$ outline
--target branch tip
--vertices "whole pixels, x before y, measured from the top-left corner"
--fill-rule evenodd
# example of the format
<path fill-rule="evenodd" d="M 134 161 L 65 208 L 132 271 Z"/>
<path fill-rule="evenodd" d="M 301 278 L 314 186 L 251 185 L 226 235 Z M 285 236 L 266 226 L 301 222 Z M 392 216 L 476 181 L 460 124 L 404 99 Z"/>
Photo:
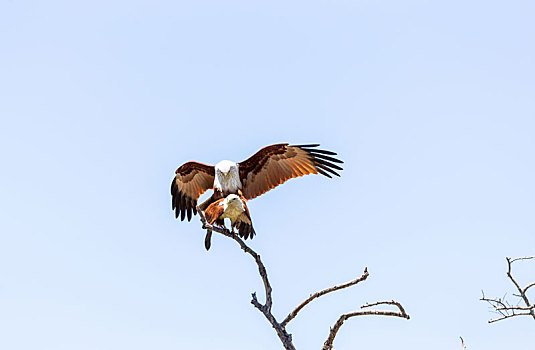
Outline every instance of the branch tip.
<path fill-rule="evenodd" d="M 522 288 L 513 275 L 512 270 L 512 266 L 515 261 L 535 259 L 535 256 L 530 256 L 528 257 L 524 257 L 514 258 L 506 257 L 507 265 L 507 270 L 506 274 L 507 276 L 518 292 L 518 294 L 513 293 L 513 296 L 520 298 L 519 302 L 514 307 L 505 299 L 506 295 L 502 298 L 486 298 L 482 290 L 482 296 L 481 301 L 485 301 L 490 304 L 494 311 L 501 316 L 490 320 L 487 323 L 492 323 L 512 317 L 527 315 L 535 319 L 535 304 L 532 304 L 529 300 L 526 292 L 535 285 L 535 281 Z M 526 306 L 518 306 L 522 301 Z M 517 312 L 519 311 L 528 311 L 526 312 Z"/>

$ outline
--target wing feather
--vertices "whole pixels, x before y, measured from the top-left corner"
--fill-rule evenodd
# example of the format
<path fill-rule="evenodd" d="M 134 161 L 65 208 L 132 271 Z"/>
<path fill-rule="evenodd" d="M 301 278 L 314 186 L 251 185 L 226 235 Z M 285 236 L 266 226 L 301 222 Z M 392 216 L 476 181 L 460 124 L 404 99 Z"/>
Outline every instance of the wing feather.
<path fill-rule="evenodd" d="M 337 165 L 336 165 L 325 160 L 319 159 L 317 161 L 318 164 L 321 164 L 330 168 L 332 168 L 338 170 L 342 170 L 344 169 Z"/>
<path fill-rule="evenodd" d="M 195 162 L 188 162 L 180 166 L 176 171 L 176 175 L 171 184 L 172 204 L 172 208 L 175 212 L 176 219 L 180 216 L 182 222 L 187 217 L 189 222 L 197 212 L 196 208 L 198 198 L 205 192 L 213 187 L 215 172 L 214 167 L 206 164 Z"/>
<path fill-rule="evenodd" d="M 310 153 L 314 155 L 316 158 L 321 159 L 327 160 L 330 161 L 337 163 L 341 163 L 343 162 L 335 158 L 323 155 L 324 154 L 315 154 L 315 153 L 311 151 Z"/>
<path fill-rule="evenodd" d="M 339 174 L 335 171 L 326 166 L 322 164 L 317 164 L 316 166 L 324 170 L 337 176 L 339 176 Z"/>
<path fill-rule="evenodd" d="M 340 175 L 334 170 L 344 170 L 335 163 L 342 164 L 342 161 L 331 156 L 337 155 L 335 152 L 318 149 L 319 144 L 300 145 L 294 146 L 285 143 L 268 146 L 263 148 L 246 160 L 238 164 L 243 188 L 243 194 L 246 199 L 252 199 L 274 188 L 290 179 L 310 174 L 320 174 L 325 176 L 331 178 L 331 174 L 338 176 Z"/>
<path fill-rule="evenodd" d="M 238 235 L 244 239 L 253 238 L 256 232 L 253 227 L 251 216 L 247 206 L 246 206 L 244 198 L 242 197 L 243 202 L 245 211 L 237 218 L 236 226 L 238 229 Z"/>
<path fill-rule="evenodd" d="M 204 213 L 207 220 L 209 224 L 213 225 L 219 218 L 223 213 L 224 209 L 223 205 L 219 205 L 224 201 L 224 198 L 219 199 L 221 200 L 216 201 L 208 206 Z"/>

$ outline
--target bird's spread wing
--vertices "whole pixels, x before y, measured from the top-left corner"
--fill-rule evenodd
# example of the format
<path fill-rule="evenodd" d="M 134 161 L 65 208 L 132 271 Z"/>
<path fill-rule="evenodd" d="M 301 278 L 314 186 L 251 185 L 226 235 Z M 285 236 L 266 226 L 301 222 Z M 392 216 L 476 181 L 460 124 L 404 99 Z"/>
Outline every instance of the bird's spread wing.
<path fill-rule="evenodd" d="M 270 190 L 292 178 L 310 174 L 321 174 L 330 178 L 332 174 L 338 176 L 340 175 L 334 170 L 342 170 L 342 168 L 334 163 L 344 163 L 333 157 L 336 153 L 329 151 L 318 149 L 319 144 L 303 145 L 289 145 L 285 143 L 264 147 L 248 159 L 238 164 L 243 190 L 243 194 L 246 199 L 252 199 Z"/>
<path fill-rule="evenodd" d="M 215 172 L 215 167 L 197 162 L 188 162 L 180 166 L 176 171 L 176 175 L 171 184 L 172 204 L 172 208 L 175 212 L 176 217 L 181 216 L 182 222 L 187 215 L 189 222 L 193 214 L 197 214 L 197 201 L 200 195 L 213 187 Z"/>

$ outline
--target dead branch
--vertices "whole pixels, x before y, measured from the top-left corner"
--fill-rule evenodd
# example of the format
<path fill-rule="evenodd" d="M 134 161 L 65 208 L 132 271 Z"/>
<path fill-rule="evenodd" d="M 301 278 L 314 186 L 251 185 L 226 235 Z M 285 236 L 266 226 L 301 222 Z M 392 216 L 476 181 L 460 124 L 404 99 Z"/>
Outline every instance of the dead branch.
<path fill-rule="evenodd" d="M 333 286 L 312 294 L 292 311 L 281 324 L 285 326 L 294 318 L 295 318 L 298 312 L 305 306 L 313 300 L 323 295 L 342 289 L 355 285 L 362 281 L 366 280 L 369 275 L 367 268 L 365 268 L 363 274 L 359 277 L 353 280 L 340 285 Z"/>
<path fill-rule="evenodd" d="M 257 299 L 256 293 L 252 293 L 252 298 L 251 302 L 265 317 L 273 327 L 286 350 L 295 350 L 292 340 L 292 335 L 286 331 L 286 326 L 298 313 L 301 309 L 315 299 L 323 295 L 355 285 L 367 279 L 369 275 L 367 268 L 365 268 L 363 274 L 359 277 L 353 280 L 340 285 L 333 286 L 312 294 L 291 312 L 282 323 L 279 323 L 271 312 L 272 306 L 272 289 L 268 279 L 267 272 L 264 265 L 261 260 L 260 255 L 247 246 L 239 236 L 226 229 L 208 224 L 203 212 L 197 207 L 203 229 L 220 233 L 232 239 L 238 243 L 243 251 L 252 256 L 257 264 L 259 272 L 264 284 L 265 292 L 265 304 L 261 304 Z M 409 319 L 409 315 L 405 311 L 399 302 L 393 301 L 383 301 L 370 304 L 366 304 L 360 307 L 365 308 L 383 304 L 395 305 L 401 311 L 377 310 L 360 310 L 342 315 L 331 330 L 329 337 L 325 343 L 323 349 L 332 349 L 332 343 L 339 329 L 345 320 L 351 317 L 363 315 L 370 315 L 393 316 Z"/>
<path fill-rule="evenodd" d="M 523 288 L 520 285 L 512 273 L 512 264 L 517 261 L 519 261 L 535 259 L 535 256 L 521 257 L 512 259 L 508 257 L 506 259 L 508 265 L 507 276 L 520 294 L 514 295 L 520 298 L 519 302 L 515 305 L 512 305 L 507 301 L 501 298 L 486 298 L 484 294 L 482 296 L 481 301 L 486 301 L 492 307 L 493 311 L 499 314 L 499 316 L 488 321 L 488 323 L 493 323 L 505 319 L 518 316 L 531 316 L 535 320 L 535 304 L 531 303 L 527 295 L 527 291 L 532 287 L 535 286 L 535 282 L 530 283 Z M 526 306 L 518 306 L 522 303 Z"/>
<path fill-rule="evenodd" d="M 236 235 L 225 229 L 210 225 L 207 222 L 203 212 L 198 207 L 197 209 L 199 214 L 203 229 L 214 231 L 222 234 L 235 240 L 245 252 L 251 255 L 255 260 L 258 266 L 259 272 L 264 284 L 265 289 L 266 301 L 264 305 L 257 301 L 256 293 L 252 293 L 252 298 L 251 303 L 259 310 L 263 313 L 266 318 L 272 325 L 284 346 L 288 350 L 295 350 L 292 341 L 291 335 L 286 332 L 285 327 L 278 323 L 271 312 L 272 304 L 272 289 L 268 279 L 267 272 L 261 260 L 260 255 L 255 252 L 245 244 L 243 240 Z"/>
<path fill-rule="evenodd" d="M 342 314 L 334 325 L 334 326 L 330 328 L 330 332 L 328 337 L 323 346 L 323 350 L 333 350 L 333 342 L 340 328 L 346 320 L 352 317 L 369 315 L 390 316 L 403 318 L 410 319 L 410 316 L 406 313 L 404 309 L 399 302 L 393 301 L 381 301 L 373 303 L 369 303 L 362 306 L 361 305 L 361 309 L 384 304 L 395 305 L 400 311 L 380 310 L 360 310 L 344 314 Z"/>
<path fill-rule="evenodd" d="M 460 337 L 462 348 L 462 350 L 466 350 L 465 342 L 464 341 L 462 337 Z"/>

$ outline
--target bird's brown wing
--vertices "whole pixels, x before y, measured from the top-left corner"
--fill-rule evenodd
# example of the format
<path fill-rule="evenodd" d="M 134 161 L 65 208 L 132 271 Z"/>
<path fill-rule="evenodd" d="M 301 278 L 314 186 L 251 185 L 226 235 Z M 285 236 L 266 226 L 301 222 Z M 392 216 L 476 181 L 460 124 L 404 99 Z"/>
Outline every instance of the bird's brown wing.
<path fill-rule="evenodd" d="M 252 239 L 255 234 L 255 231 L 252 224 L 252 220 L 247 205 L 246 207 L 245 201 L 242 196 L 242 199 L 244 206 L 245 211 L 239 216 L 235 224 L 235 227 L 237 227 L 239 236 L 245 239 L 251 238 Z"/>
<path fill-rule="evenodd" d="M 215 167 L 197 162 L 188 162 L 180 166 L 176 171 L 176 175 L 171 184 L 172 204 L 172 208 L 175 212 L 176 218 L 180 215 L 182 222 L 187 215 L 189 222 L 192 216 L 197 213 L 196 207 L 199 196 L 208 190 L 213 188 L 215 172 Z"/>
<path fill-rule="evenodd" d="M 319 144 L 301 145 L 289 145 L 284 143 L 264 147 L 255 154 L 246 160 L 238 164 L 243 190 L 243 194 L 246 199 L 252 199 L 272 189 L 290 179 L 310 174 L 321 174 L 330 178 L 332 174 L 338 176 L 340 175 L 334 170 L 342 170 L 342 168 L 334 163 L 344 163 L 333 157 L 336 153 L 315 148 Z"/>
<path fill-rule="evenodd" d="M 224 226 L 224 219 L 220 219 L 220 216 L 224 213 L 224 209 L 223 205 L 219 205 L 225 200 L 223 198 L 214 202 L 207 207 L 204 211 L 205 217 L 210 225 Z M 206 250 L 210 250 L 211 244 L 212 230 L 208 229 L 205 239 L 205 246 Z"/>
<path fill-rule="evenodd" d="M 221 199 L 209 205 L 207 209 L 204 212 L 207 222 L 211 225 L 215 224 L 214 223 L 218 224 L 218 220 L 221 215 L 223 214 L 224 210 L 224 206 L 220 204 L 224 201 L 224 198 Z"/>

